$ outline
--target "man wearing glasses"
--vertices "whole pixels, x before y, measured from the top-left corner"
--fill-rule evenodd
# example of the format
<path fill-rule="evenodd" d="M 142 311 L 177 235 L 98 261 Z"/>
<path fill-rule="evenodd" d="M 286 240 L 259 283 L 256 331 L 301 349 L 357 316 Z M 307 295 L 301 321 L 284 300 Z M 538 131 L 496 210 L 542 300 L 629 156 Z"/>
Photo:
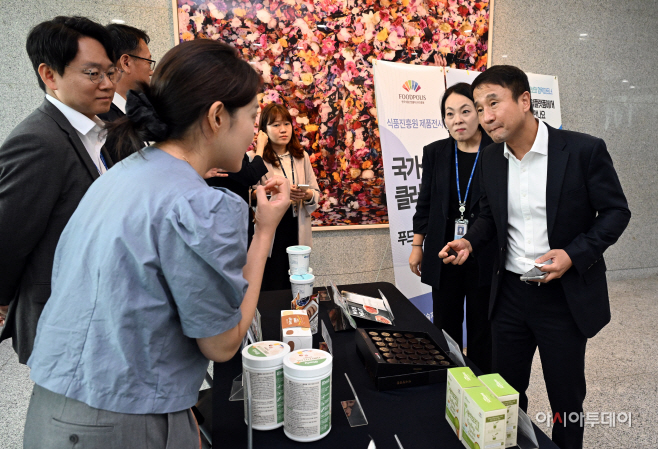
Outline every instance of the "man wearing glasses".
<path fill-rule="evenodd" d="M 149 84 L 156 62 L 152 58 L 148 45 L 150 38 L 144 31 L 127 25 L 115 24 L 105 26 L 112 38 L 113 48 L 117 59 L 116 66 L 123 72 L 121 79 L 117 82 L 116 89 L 110 111 L 98 116 L 104 121 L 111 122 L 124 116 L 126 112 L 125 108 L 128 90 L 139 90 L 141 84 Z M 129 154 L 117 154 L 112 133 L 107 138 L 106 147 L 115 163 L 125 158 Z"/>
<path fill-rule="evenodd" d="M 11 338 L 20 363 L 25 364 L 31 354 L 39 317 L 49 296 L 54 255 L 59 236 L 92 182 L 112 166 L 112 160 L 104 148 L 103 123 L 96 115 L 108 112 L 121 72 L 115 67 L 111 37 L 103 26 L 85 18 L 60 16 L 33 27 L 28 36 L 26 47 L 40 86 L 47 96 L 42 104 L 12 131 L 0 148 L 0 274 L 0 315 L 6 315 L 6 323 L 0 335 L 0 341 Z"/>

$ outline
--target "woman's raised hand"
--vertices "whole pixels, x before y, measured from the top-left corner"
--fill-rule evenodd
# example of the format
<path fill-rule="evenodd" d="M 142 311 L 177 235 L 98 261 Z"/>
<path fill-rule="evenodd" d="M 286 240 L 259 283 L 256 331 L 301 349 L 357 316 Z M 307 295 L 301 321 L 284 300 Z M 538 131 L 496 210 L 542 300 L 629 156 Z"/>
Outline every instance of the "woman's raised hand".
<path fill-rule="evenodd" d="M 265 186 L 258 186 L 256 189 L 257 205 L 255 217 L 255 222 L 259 228 L 268 230 L 274 233 L 281 219 L 290 205 L 290 186 L 289 182 L 286 178 L 278 176 L 274 176 L 266 182 Z M 268 192 L 273 196 L 268 200 L 267 196 Z"/>

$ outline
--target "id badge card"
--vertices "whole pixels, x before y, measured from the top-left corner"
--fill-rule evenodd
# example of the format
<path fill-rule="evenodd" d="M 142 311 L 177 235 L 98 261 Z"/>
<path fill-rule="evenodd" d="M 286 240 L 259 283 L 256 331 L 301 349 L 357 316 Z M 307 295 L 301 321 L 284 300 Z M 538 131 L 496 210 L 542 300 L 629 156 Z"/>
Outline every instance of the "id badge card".
<path fill-rule="evenodd" d="M 456 240 L 460 239 L 467 233 L 468 227 L 468 220 L 466 219 L 456 219 L 455 221 L 454 236 L 454 240 Z"/>

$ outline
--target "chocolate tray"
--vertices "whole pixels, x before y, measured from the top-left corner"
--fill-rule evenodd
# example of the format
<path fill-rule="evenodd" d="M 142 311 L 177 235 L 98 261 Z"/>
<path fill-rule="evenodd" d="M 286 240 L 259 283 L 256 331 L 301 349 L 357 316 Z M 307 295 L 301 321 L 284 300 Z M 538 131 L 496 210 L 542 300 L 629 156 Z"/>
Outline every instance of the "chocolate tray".
<path fill-rule="evenodd" d="M 379 390 L 385 390 L 441 382 L 445 382 L 446 376 L 446 370 L 457 366 L 445 351 L 432 339 L 430 335 L 424 332 L 359 328 L 356 332 L 356 341 L 357 353 L 364 364 L 369 375 Z"/>

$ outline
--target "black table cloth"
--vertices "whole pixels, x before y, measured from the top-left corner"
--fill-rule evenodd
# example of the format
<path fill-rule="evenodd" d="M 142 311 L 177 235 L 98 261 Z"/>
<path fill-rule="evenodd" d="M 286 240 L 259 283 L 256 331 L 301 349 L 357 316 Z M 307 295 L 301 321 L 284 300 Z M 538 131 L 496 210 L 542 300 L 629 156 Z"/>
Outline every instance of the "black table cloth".
<path fill-rule="evenodd" d="M 266 448 L 270 449 L 308 446 L 313 448 L 366 449 L 372 436 L 378 449 L 399 449 L 394 437 L 396 433 L 405 449 L 432 447 L 446 449 L 460 449 L 464 447 L 445 420 L 446 382 L 423 386 L 378 392 L 358 356 L 355 343 L 355 331 L 334 332 L 327 313 L 327 303 L 321 301 L 319 319 L 324 321 L 333 343 L 332 412 L 332 429 L 326 437 L 313 443 L 298 443 L 286 437 L 282 428 L 268 431 L 253 431 L 255 449 Z M 242 372 L 241 352 L 237 353 L 231 361 L 214 364 L 212 431 L 214 449 L 247 448 L 247 426 L 243 419 L 243 401 L 232 402 L 228 400 L 233 379 Z M 395 317 L 395 327 L 365 320 L 355 319 L 359 327 L 385 330 L 426 332 L 448 352 L 448 346 L 441 332 L 391 283 L 372 283 L 340 286 L 340 289 L 379 298 L 378 289 L 387 297 Z M 289 310 L 292 297 L 290 290 L 261 292 L 258 308 L 262 317 L 263 336 L 265 340 L 280 340 L 280 310 Z M 361 403 L 369 425 L 351 428 L 339 402 L 354 399 L 344 374 L 348 374 Z M 534 428 L 541 449 L 557 448 L 541 430 Z M 320 329 L 314 337 L 314 348 L 322 339 Z M 478 376 L 481 371 L 465 358 L 466 362 Z"/>

